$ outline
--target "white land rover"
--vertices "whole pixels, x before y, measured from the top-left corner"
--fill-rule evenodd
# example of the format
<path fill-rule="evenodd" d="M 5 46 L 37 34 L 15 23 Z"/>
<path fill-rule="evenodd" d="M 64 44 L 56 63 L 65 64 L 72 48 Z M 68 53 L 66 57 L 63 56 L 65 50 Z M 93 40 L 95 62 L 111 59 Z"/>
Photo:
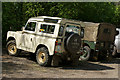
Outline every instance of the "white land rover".
<path fill-rule="evenodd" d="M 43 66 L 47 66 L 51 65 L 52 57 L 55 55 L 61 55 L 63 60 L 69 57 L 72 61 L 74 57 L 74 56 L 78 55 L 78 54 L 80 50 L 81 44 L 81 37 L 85 36 L 84 35 L 84 30 L 81 26 L 79 21 L 71 20 L 55 17 L 41 16 L 37 16 L 39 17 L 34 17 L 29 19 L 26 24 L 23 30 L 21 31 L 8 31 L 7 36 L 7 50 L 9 55 L 11 55 L 15 56 L 19 55 L 20 51 L 21 50 L 22 50 L 34 53 L 36 54 L 36 59 L 39 65 Z M 79 60 L 79 57 L 78 58 Z"/>

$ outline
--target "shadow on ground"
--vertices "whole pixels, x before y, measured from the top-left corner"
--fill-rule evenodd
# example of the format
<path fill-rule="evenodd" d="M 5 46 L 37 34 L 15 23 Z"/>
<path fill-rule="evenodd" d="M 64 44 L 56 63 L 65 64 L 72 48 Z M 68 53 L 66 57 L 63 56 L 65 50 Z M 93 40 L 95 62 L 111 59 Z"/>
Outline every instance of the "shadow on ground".
<path fill-rule="evenodd" d="M 6 54 L 6 52 L 4 49 L 3 53 L 2 57 L 3 55 L 3 63 L 2 61 L 3 67 L 3 71 L 7 71 L 5 72 L 10 74 L 14 72 L 14 71 L 21 70 L 26 70 L 30 68 L 31 70 L 31 67 L 34 71 L 34 68 L 43 68 L 43 67 L 39 66 L 33 66 L 34 65 L 32 64 L 37 65 L 35 58 L 35 55 L 30 53 L 24 52 L 21 53 L 20 56 L 16 57 L 12 56 L 8 57 L 4 57 L 9 55 Z M 101 63 L 90 62 L 90 61 L 88 62 L 80 62 L 79 66 L 72 66 L 67 63 L 68 64 L 61 65 L 58 67 L 44 67 L 44 68 L 44 69 L 51 68 L 56 68 L 64 70 L 84 70 L 93 71 L 108 70 L 112 70 L 115 68 L 104 65 L 99 64 Z M 107 63 L 103 62 L 103 63 L 107 64 L 106 63 L 110 64 L 115 63 L 115 64 L 119 64 L 118 60 L 120 60 L 120 59 L 114 59 L 117 61 L 105 62 Z M 21 62 L 22 64 L 17 63 L 17 62 Z M 25 65 L 27 64 L 31 65 L 31 66 Z M 13 62 L 14 61 L 16 62 Z"/>
<path fill-rule="evenodd" d="M 120 53 L 118 54 L 114 57 L 113 58 L 112 60 L 108 61 L 101 61 L 101 63 L 110 64 L 120 64 Z"/>
<path fill-rule="evenodd" d="M 105 70 L 109 70 L 116 69 L 111 67 L 110 67 L 98 64 L 96 64 L 87 62 L 85 63 L 79 64 L 79 66 L 74 66 L 76 67 L 72 66 L 73 67 L 68 66 L 64 66 L 60 69 L 64 69 L 69 70 L 67 69 L 76 70 L 83 70 L 96 71 Z"/>

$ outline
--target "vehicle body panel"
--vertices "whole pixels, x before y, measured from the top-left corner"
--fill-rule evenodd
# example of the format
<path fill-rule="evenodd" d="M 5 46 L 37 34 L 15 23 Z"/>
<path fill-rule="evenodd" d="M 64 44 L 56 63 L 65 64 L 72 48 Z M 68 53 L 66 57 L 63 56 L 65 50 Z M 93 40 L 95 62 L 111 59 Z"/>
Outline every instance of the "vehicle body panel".
<path fill-rule="evenodd" d="M 117 49 L 117 53 L 120 53 L 120 32 L 120 28 L 115 29 L 118 31 L 119 31 L 119 33 L 115 38 L 115 45 Z"/>
<path fill-rule="evenodd" d="M 88 45 L 89 45 L 90 48 L 94 50 L 95 48 L 95 44 L 97 44 L 93 42 L 95 41 L 90 41 L 84 40 L 83 44 L 84 43 Z"/>
<path fill-rule="evenodd" d="M 93 51 L 95 52 L 91 52 L 93 58 L 95 56 L 97 59 L 98 55 L 104 55 L 108 56 L 107 55 L 112 53 L 114 46 L 113 48 L 113 44 L 115 39 L 116 32 L 115 28 L 117 28 L 113 25 L 108 23 L 99 23 L 85 22 L 81 22 L 81 26 L 83 26 L 85 31 L 84 30 L 85 35 L 84 33 L 84 38 L 82 39 L 83 41 L 83 45 L 86 45 L 86 43 L 88 47 L 89 46 L 92 51 Z"/>
<path fill-rule="evenodd" d="M 30 22 L 35 22 L 36 24 L 35 31 L 31 31 L 23 29 L 25 30 L 21 31 L 15 31 L 17 32 L 12 31 L 8 31 L 7 36 L 7 41 L 9 37 L 14 37 L 14 38 L 16 41 L 17 48 L 23 50 L 30 52 L 35 53 L 36 50 L 39 45 L 43 45 L 48 49 L 49 53 L 49 55 L 53 55 L 55 51 L 55 46 L 56 48 L 55 43 L 57 39 L 61 44 L 61 46 L 60 46 L 62 50 L 59 52 L 63 51 L 61 52 L 65 51 L 63 45 L 64 47 L 64 42 L 65 30 L 66 28 L 64 28 L 64 31 L 62 36 L 60 38 L 58 35 L 59 30 L 60 26 L 64 26 L 64 27 L 67 25 L 65 24 L 71 23 L 69 24 L 79 25 L 79 27 L 81 27 L 80 25 L 80 21 L 69 20 L 61 18 L 55 17 L 40 16 L 38 17 L 34 17 L 29 19 L 26 24 L 25 27 L 26 29 L 27 24 Z M 51 33 L 46 33 L 40 32 L 40 29 L 42 24 L 56 25 L 55 26 L 54 33 L 50 34 Z M 58 22 L 57 23 L 51 22 L 46 22 L 45 23 L 44 18 L 57 19 L 58 19 Z"/>
<path fill-rule="evenodd" d="M 101 23 L 99 26 L 98 33 L 97 37 L 98 41 L 102 41 L 109 42 L 107 41 L 114 42 L 116 33 L 116 27 L 114 25 L 106 23 Z"/>
<path fill-rule="evenodd" d="M 88 41 L 92 41 L 96 42 L 98 32 L 98 28 L 100 27 L 98 27 L 100 23 L 96 23 L 88 22 L 82 22 L 80 23 L 83 28 L 84 26 L 84 32 L 85 30 L 84 35 L 83 41 L 84 40 Z"/>
<path fill-rule="evenodd" d="M 107 23 L 99 23 L 85 22 L 81 22 L 81 25 L 84 26 L 85 33 L 84 36 L 83 41 L 84 39 L 86 44 L 86 40 L 88 45 L 90 41 L 90 44 L 92 41 L 93 45 L 97 45 L 94 43 L 101 42 L 109 42 L 114 43 L 116 30 L 115 31 L 115 26 L 112 25 Z M 103 30 L 107 28 L 110 29 L 111 33 L 109 34 L 105 34 L 104 35 Z"/>

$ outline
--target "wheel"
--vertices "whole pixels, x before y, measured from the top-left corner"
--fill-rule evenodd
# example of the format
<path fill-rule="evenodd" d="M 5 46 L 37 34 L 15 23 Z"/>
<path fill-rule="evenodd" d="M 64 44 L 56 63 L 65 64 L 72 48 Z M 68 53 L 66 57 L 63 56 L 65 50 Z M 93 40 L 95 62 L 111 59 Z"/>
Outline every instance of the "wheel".
<path fill-rule="evenodd" d="M 90 57 L 90 53 L 91 51 L 89 47 L 88 46 L 84 46 L 82 54 L 79 58 L 80 61 L 87 61 Z"/>
<path fill-rule="evenodd" d="M 51 65 L 52 57 L 50 56 L 49 55 L 48 49 L 44 48 L 46 47 L 42 47 L 38 49 L 36 53 L 36 57 L 37 63 L 41 66 L 50 66 Z"/>
<path fill-rule="evenodd" d="M 15 40 L 10 40 L 9 42 L 8 40 L 7 46 L 6 44 L 8 54 L 11 56 L 18 56 L 20 52 L 20 51 L 21 50 L 17 49 Z"/>
<path fill-rule="evenodd" d="M 74 33 L 70 33 L 69 36 L 68 34 L 65 40 L 65 47 L 66 51 L 70 52 L 71 53 L 77 53 L 79 50 L 81 46 L 81 38 L 78 34 Z"/>

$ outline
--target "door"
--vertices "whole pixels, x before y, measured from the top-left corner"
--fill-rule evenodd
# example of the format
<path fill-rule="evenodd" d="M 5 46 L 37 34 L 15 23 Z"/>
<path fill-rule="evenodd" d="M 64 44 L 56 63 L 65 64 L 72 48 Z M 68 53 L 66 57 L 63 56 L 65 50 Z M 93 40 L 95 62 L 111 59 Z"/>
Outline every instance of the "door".
<path fill-rule="evenodd" d="M 36 30 L 37 30 L 36 33 L 37 33 L 36 37 L 36 41 L 35 42 L 37 48 L 37 45 L 41 44 L 47 47 L 49 52 L 49 55 L 53 55 L 54 54 L 55 42 L 58 35 L 59 28 L 59 24 L 52 23 L 40 22 L 39 22 L 38 26 Z"/>
<path fill-rule="evenodd" d="M 28 22 L 22 35 L 22 40 L 23 40 L 21 44 L 21 45 L 24 51 L 25 50 L 31 52 L 35 52 L 33 51 L 35 47 L 35 40 L 36 32 L 36 28 L 37 22 L 33 21 L 30 22 Z"/>

